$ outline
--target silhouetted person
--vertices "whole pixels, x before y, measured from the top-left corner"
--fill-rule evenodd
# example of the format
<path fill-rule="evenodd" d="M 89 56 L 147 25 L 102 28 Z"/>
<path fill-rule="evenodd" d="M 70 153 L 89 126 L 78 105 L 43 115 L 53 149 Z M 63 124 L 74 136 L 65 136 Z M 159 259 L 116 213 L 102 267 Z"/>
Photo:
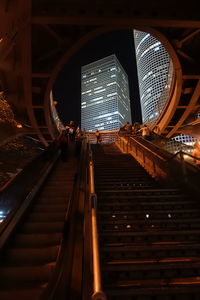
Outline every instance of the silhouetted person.
<path fill-rule="evenodd" d="M 65 127 L 68 129 L 69 139 L 71 141 L 75 141 L 76 130 L 75 126 L 74 121 L 70 121 L 70 123 Z"/>
<path fill-rule="evenodd" d="M 140 129 L 140 125 L 139 122 L 134 122 L 133 126 L 132 127 L 132 131 L 134 135 L 138 135 L 137 134 Z"/>
<path fill-rule="evenodd" d="M 97 143 L 100 143 L 101 141 L 101 135 L 99 131 L 98 130 L 95 132 L 96 140 L 97 138 Z"/>
<path fill-rule="evenodd" d="M 194 163 L 200 166 L 200 160 L 197 160 L 199 159 L 195 159 L 196 158 L 199 158 L 200 159 L 200 145 L 200 144 L 197 140 L 194 145 L 194 150 L 192 154 L 194 156 L 194 158 L 195 156 L 194 161 Z"/>
<path fill-rule="evenodd" d="M 149 140 L 150 140 L 151 136 L 151 132 L 149 128 L 145 123 L 141 129 L 139 129 L 139 132 L 141 132 L 143 138 Z"/>
<path fill-rule="evenodd" d="M 127 122 L 124 127 L 124 128 L 127 133 L 131 133 L 132 129 L 132 125 L 128 122 Z"/>
<path fill-rule="evenodd" d="M 61 157 L 62 161 L 67 161 L 68 151 L 68 139 L 66 133 L 66 132 L 67 131 L 63 130 L 60 137 L 58 143 L 59 141 L 59 146 L 61 153 Z"/>

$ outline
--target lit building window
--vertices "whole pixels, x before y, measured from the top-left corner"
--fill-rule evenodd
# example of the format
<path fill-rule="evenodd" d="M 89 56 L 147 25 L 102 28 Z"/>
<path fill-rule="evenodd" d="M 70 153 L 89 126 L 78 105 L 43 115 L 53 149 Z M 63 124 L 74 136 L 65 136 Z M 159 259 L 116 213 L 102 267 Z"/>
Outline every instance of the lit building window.
<path fill-rule="evenodd" d="M 136 54 L 136 58 L 138 77 L 139 89 L 143 123 L 144 122 L 154 122 L 161 112 L 167 100 L 170 91 L 173 68 L 169 55 L 163 45 L 156 38 L 151 35 L 141 31 L 134 30 L 134 38 Z"/>

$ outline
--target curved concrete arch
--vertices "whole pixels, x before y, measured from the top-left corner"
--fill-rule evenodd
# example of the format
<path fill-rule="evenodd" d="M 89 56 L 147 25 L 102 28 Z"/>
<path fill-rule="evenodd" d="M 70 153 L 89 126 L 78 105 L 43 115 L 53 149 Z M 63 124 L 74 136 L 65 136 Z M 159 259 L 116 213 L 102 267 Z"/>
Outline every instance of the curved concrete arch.
<path fill-rule="evenodd" d="M 45 117 L 48 128 L 53 139 L 54 135 L 49 121 L 50 107 L 49 105 L 50 101 L 50 93 L 53 87 L 53 85 L 59 73 L 68 60 L 80 49 L 89 41 L 98 36 L 107 32 L 119 30 L 131 30 L 135 29 L 147 32 L 149 33 L 159 40 L 160 40 L 168 52 L 172 60 L 174 69 L 175 79 L 175 86 L 176 84 L 175 94 L 173 94 L 173 108 L 168 104 L 168 108 L 167 113 L 168 117 L 163 122 L 163 118 L 159 123 L 162 131 L 169 121 L 169 116 L 172 116 L 175 110 L 175 106 L 178 104 L 179 98 L 181 94 L 181 90 L 182 74 L 181 65 L 175 50 L 169 41 L 164 35 L 163 33 L 155 29 L 150 27 L 138 26 L 131 26 L 133 25 L 128 26 L 123 24 L 118 26 L 113 26 L 107 27 L 109 26 L 102 27 L 91 31 L 81 38 L 69 49 L 65 53 L 61 58 L 53 70 L 48 81 L 46 89 L 44 102 L 45 112 Z"/>

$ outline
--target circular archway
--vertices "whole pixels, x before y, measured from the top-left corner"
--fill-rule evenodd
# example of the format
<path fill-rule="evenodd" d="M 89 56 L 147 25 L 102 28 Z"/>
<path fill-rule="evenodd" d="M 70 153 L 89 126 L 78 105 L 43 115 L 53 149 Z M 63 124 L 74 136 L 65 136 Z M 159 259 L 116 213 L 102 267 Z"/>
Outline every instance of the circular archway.
<path fill-rule="evenodd" d="M 49 121 L 49 112 L 50 114 L 49 105 L 49 96 L 52 89 L 55 81 L 59 73 L 63 67 L 73 56 L 78 51 L 91 40 L 96 37 L 105 33 L 113 31 L 125 29 L 127 30 L 127 26 L 115 27 L 105 27 L 96 29 L 90 32 L 83 37 L 77 42 L 68 50 L 65 53 L 61 58 L 51 73 L 47 86 L 45 94 L 45 112 L 46 120 L 50 132 L 52 137 L 54 136 L 52 130 L 51 131 L 52 125 Z M 170 98 L 173 94 L 173 107 L 177 104 L 181 91 L 181 78 L 182 74 L 179 60 L 173 47 L 166 37 L 159 31 L 152 28 L 142 27 L 137 27 L 133 29 L 147 32 L 159 40 L 166 49 L 169 54 L 171 58 L 173 63 L 174 77 L 174 82 L 173 87 L 180 87 L 173 90 L 174 94 L 171 91 Z M 166 120 L 165 123 L 162 127 L 162 130 L 166 126 L 167 122 Z M 128 29 L 132 29 L 132 26 L 128 28 Z M 173 108 L 170 109 L 173 111 Z M 162 118 L 159 119 L 162 120 Z"/>

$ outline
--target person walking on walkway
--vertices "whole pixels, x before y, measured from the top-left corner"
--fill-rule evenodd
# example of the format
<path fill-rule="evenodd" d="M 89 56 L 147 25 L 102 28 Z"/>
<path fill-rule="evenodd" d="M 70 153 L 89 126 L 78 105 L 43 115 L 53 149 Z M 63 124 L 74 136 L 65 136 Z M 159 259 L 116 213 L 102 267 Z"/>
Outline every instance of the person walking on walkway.
<path fill-rule="evenodd" d="M 140 126 L 139 122 L 134 122 L 134 124 L 132 126 L 132 131 L 133 135 L 137 135 L 138 131 L 140 130 Z"/>
<path fill-rule="evenodd" d="M 97 138 L 97 143 L 100 143 L 101 141 L 101 135 L 99 131 L 98 130 L 95 132 L 96 140 Z"/>
<path fill-rule="evenodd" d="M 67 161 L 68 151 L 68 139 L 66 133 L 66 132 L 67 131 L 63 130 L 58 141 L 60 150 L 61 152 L 61 160 L 63 161 Z"/>
<path fill-rule="evenodd" d="M 139 129 L 139 132 L 141 132 L 143 138 L 147 140 L 150 140 L 151 136 L 151 132 L 149 128 L 145 123 L 141 129 Z"/>
<path fill-rule="evenodd" d="M 198 141 L 196 141 L 194 145 L 194 150 L 192 154 L 195 158 L 193 159 L 195 161 L 193 162 L 200 166 L 200 142 Z M 197 159 L 196 158 L 199 158 L 199 160 Z"/>

